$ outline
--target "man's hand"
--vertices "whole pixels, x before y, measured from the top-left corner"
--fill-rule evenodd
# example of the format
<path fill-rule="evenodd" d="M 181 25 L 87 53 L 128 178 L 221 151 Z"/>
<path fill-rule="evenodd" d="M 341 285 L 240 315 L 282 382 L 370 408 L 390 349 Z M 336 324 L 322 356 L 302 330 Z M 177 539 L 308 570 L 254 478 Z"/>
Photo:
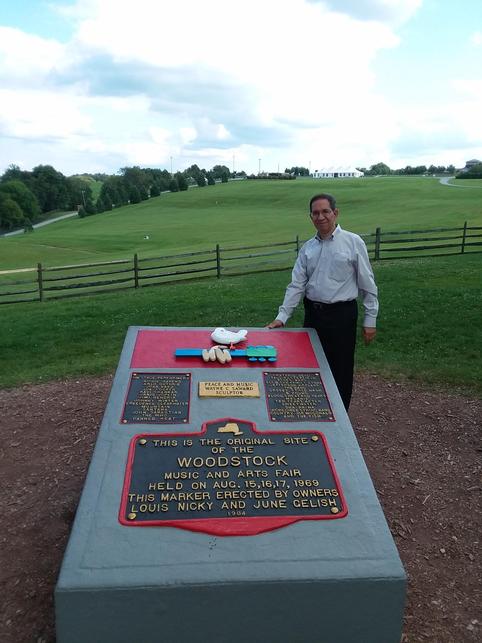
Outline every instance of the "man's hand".
<path fill-rule="evenodd" d="M 269 329 L 284 327 L 283 326 L 285 325 L 279 320 L 276 319 L 274 320 L 265 327 Z"/>
<path fill-rule="evenodd" d="M 363 327 L 363 337 L 365 345 L 367 345 L 371 343 L 375 337 L 376 333 L 376 328 L 370 327 Z"/>

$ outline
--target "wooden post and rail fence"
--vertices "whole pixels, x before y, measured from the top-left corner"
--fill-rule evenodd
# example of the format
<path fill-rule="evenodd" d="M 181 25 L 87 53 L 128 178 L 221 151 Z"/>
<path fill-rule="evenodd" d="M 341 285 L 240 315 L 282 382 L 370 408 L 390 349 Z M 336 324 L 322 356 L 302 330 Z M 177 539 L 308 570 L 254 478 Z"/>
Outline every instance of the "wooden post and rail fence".
<path fill-rule="evenodd" d="M 298 236 L 293 241 L 258 245 L 230 247 L 221 247 L 218 243 L 214 248 L 182 254 L 140 258 L 136 253 L 133 258 L 93 263 L 53 267 L 47 267 L 38 262 L 37 269 L 24 269 L 0 272 L 0 304 L 11 304 L 23 302 L 42 301 L 85 295 L 113 292 L 130 288 L 140 288 L 194 278 L 231 276 L 261 272 L 284 270 L 291 268 L 302 244 Z M 482 226 L 468 226 L 466 221 L 462 227 L 440 228 L 410 231 L 395 231 L 383 232 L 379 226 L 374 233 L 360 235 L 366 243 L 371 261 L 377 261 L 482 253 Z M 18 281 L 18 275 L 29 277 Z"/>

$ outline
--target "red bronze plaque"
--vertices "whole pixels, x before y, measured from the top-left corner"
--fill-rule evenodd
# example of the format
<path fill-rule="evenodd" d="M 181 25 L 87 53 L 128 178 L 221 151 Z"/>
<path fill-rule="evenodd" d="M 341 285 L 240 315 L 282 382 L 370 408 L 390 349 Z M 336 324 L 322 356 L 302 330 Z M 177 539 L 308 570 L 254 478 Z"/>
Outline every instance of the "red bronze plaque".
<path fill-rule="evenodd" d="M 283 527 L 301 520 L 325 520 L 343 518 L 349 513 L 324 435 L 316 431 L 266 432 L 257 430 L 253 422 L 231 418 L 223 418 L 205 422 L 200 433 L 143 434 L 134 436 L 130 445 L 119 517 L 121 524 L 128 526 L 170 526 L 222 536 L 253 535 Z"/>

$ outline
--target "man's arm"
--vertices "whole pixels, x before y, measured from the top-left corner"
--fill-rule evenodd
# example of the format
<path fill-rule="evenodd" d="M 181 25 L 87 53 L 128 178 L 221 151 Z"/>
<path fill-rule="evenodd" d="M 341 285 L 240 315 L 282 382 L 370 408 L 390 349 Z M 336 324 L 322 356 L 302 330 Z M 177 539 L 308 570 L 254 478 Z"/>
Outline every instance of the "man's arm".
<path fill-rule="evenodd" d="M 376 333 L 376 320 L 378 313 L 379 306 L 378 299 L 378 290 L 375 281 L 373 271 L 371 267 L 365 243 L 360 239 L 357 256 L 357 281 L 359 292 L 362 298 L 364 309 L 363 334 L 364 342 L 367 346 L 375 337 Z"/>
<path fill-rule="evenodd" d="M 267 325 L 267 328 L 276 328 L 284 326 L 298 304 L 305 292 L 306 284 L 308 280 L 308 276 L 306 270 L 306 254 L 301 250 L 295 263 L 292 273 L 292 279 L 286 290 L 283 303 L 280 307 L 277 317 L 271 323 Z"/>

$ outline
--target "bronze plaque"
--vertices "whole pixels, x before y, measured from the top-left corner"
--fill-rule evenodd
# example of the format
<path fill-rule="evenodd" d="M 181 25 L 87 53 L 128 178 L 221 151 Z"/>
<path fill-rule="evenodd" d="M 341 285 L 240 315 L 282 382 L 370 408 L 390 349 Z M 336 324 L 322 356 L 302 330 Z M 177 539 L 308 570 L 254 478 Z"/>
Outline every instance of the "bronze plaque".
<path fill-rule="evenodd" d="M 334 421 L 335 419 L 319 372 L 264 372 L 264 380 L 268 410 L 271 421 L 288 421 L 292 422 L 307 421 L 311 422 Z"/>
<path fill-rule="evenodd" d="M 259 386 L 257 382 L 242 382 L 238 381 L 234 382 L 218 381 L 199 382 L 199 397 L 260 397 Z"/>
<path fill-rule="evenodd" d="M 121 420 L 122 423 L 153 423 L 158 424 L 187 423 L 189 418 L 189 406 L 191 377 L 189 373 L 147 373 L 133 373 L 131 379 Z"/>
<path fill-rule="evenodd" d="M 172 526 L 221 535 L 250 535 L 282 527 L 300 520 L 343 518 L 348 512 L 339 481 L 323 434 L 317 431 L 259 432 L 251 421 L 229 418 L 206 422 L 200 433 L 145 434 L 136 436 L 132 439 L 128 458 L 119 521 L 126 526 Z"/>

